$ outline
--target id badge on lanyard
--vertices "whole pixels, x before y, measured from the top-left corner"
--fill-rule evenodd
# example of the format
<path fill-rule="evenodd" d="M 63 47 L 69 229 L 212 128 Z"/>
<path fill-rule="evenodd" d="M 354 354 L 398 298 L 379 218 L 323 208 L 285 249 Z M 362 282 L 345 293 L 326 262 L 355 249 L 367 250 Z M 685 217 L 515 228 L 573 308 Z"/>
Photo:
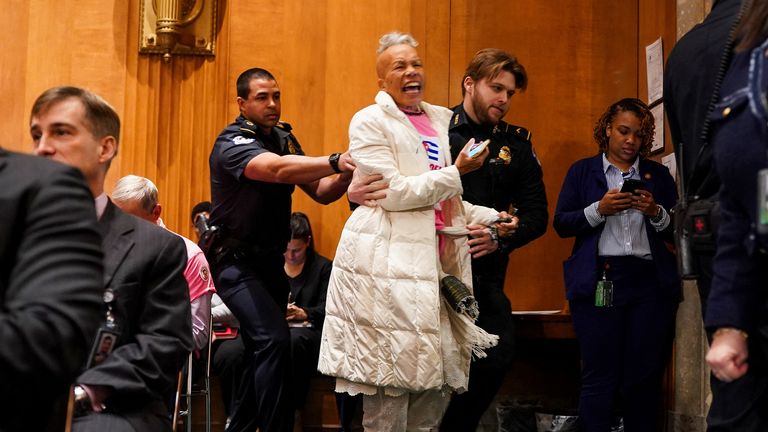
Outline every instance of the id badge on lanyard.
<path fill-rule="evenodd" d="M 595 306 L 600 307 L 613 307 L 613 282 L 607 279 L 607 270 L 608 266 L 606 263 L 606 268 L 603 270 L 602 279 L 598 281 L 596 285 L 595 298 Z"/>
<path fill-rule="evenodd" d="M 113 351 L 119 339 L 120 334 L 113 312 L 113 308 L 115 300 L 115 293 L 110 289 L 106 289 L 103 296 L 103 300 L 106 306 L 106 315 L 104 323 L 99 329 L 94 340 L 87 366 L 89 368 L 100 365 Z"/>

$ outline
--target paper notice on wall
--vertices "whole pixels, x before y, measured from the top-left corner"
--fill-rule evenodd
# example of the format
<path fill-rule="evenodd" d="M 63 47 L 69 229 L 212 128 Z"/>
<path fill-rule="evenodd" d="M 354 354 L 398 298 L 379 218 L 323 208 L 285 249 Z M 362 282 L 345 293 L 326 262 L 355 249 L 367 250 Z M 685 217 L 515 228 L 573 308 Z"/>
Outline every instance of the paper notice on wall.
<path fill-rule="evenodd" d="M 650 105 L 663 97 L 663 56 L 662 39 L 660 38 L 646 47 L 647 86 L 648 90 L 648 104 Z"/>
<path fill-rule="evenodd" d="M 651 112 L 654 117 L 655 125 L 654 136 L 651 148 L 651 153 L 655 153 L 664 150 L 665 139 L 664 128 L 664 113 L 663 104 L 659 103 L 651 108 Z"/>
<path fill-rule="evenodd" d="M 661 158 L 661 161 L 664 166 L 668 168 L 673 178 L 677 180 L 676 173 L 676 158 L 674 153 L 671 153 Z"/>

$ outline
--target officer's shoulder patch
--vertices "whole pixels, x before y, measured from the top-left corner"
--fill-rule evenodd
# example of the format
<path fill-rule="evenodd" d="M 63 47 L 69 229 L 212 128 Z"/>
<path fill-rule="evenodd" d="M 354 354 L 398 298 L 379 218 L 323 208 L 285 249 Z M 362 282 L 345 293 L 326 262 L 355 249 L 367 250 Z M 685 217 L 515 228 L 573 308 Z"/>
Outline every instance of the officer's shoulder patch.
<path fill-rule="evenodd" d="M 240 135 L 233 137 L 232 141 L 235 145 L 248 144 L 253 142 L 256 140 L 253 138 L 251 138 Z"/>
<path fill-rule="evenodd" d="M 252 122 L 248 120 L 244 120 L 239 127 L 240 131 L 248 135 L 256 135 L 257 125 Z"/>
<path fill-rule="evenodd" d="M 288 123 L 284 122 L 278 122 L 275 126 L 287 132 L 289 132 L 292 130 L 292 126 Z"/>

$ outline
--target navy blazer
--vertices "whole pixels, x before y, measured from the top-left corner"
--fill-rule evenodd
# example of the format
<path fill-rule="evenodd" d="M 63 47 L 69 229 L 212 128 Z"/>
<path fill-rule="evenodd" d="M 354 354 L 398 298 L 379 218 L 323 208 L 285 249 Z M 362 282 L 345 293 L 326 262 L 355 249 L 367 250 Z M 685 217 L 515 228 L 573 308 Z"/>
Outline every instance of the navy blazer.
<path fill-rule="evenodd" d="M 560 192 L 554 218 L 554 228 L 561 237 L 577 237 L 571 255 L 564 263 L 564 273 L 567 299 L 571 300 L 581 297 L 593 296 L 598 276 L 598 243 L 605 224 L 591 227 L 584 214 L 584 208 L 601 199 L 608 189 L 602 162 L 602 153 L 596 156 L 580 160 L 570 167 Z M 652 255 L 663 291 L 674 296 L 679 296 L 680 286 L 675 257 L 665 243 L 673 243 L 673 228 L 671 222 L 665 230 L 658 232 L 646 217 L 646 230 Z M 674 181 L 668 169 L 655 161 L 641 159 L 639 165 L 639 175 L 656 202 L 668 211 L 674 206 L 677 200 L 677 193 Z"/>

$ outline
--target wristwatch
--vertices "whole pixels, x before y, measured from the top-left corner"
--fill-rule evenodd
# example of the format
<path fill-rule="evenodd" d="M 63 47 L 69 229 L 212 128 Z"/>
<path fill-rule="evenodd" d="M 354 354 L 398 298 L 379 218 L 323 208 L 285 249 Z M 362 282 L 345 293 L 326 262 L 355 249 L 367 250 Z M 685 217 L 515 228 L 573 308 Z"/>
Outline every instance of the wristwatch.
<path fill-rule="evenodd" d="M 89 397 L 87 393 L 79 384 L 74 387 L 74 413 L 75 417 L 84 415 L 92 410 L 91 402 Z"/>
<path fill-rule="evenodd" d="M 662 206 L 657 204 L 657 208 L 658 208 L 656 215 L 650 218 L 651 222 L 655 223 L 659 223 L 662 219 L 663 215 L 662 210 L 663 210 Z"/>
<path fill-rule="evenodd" d="M 339 162 L 341 155 L 341 153 L 336 152 L 338 153 L 333 153 L 329 156 L 328 160 L 330 165 L 332 168 L 336 173 L 340 173 L 342 172 L 339 167 Z"/>

